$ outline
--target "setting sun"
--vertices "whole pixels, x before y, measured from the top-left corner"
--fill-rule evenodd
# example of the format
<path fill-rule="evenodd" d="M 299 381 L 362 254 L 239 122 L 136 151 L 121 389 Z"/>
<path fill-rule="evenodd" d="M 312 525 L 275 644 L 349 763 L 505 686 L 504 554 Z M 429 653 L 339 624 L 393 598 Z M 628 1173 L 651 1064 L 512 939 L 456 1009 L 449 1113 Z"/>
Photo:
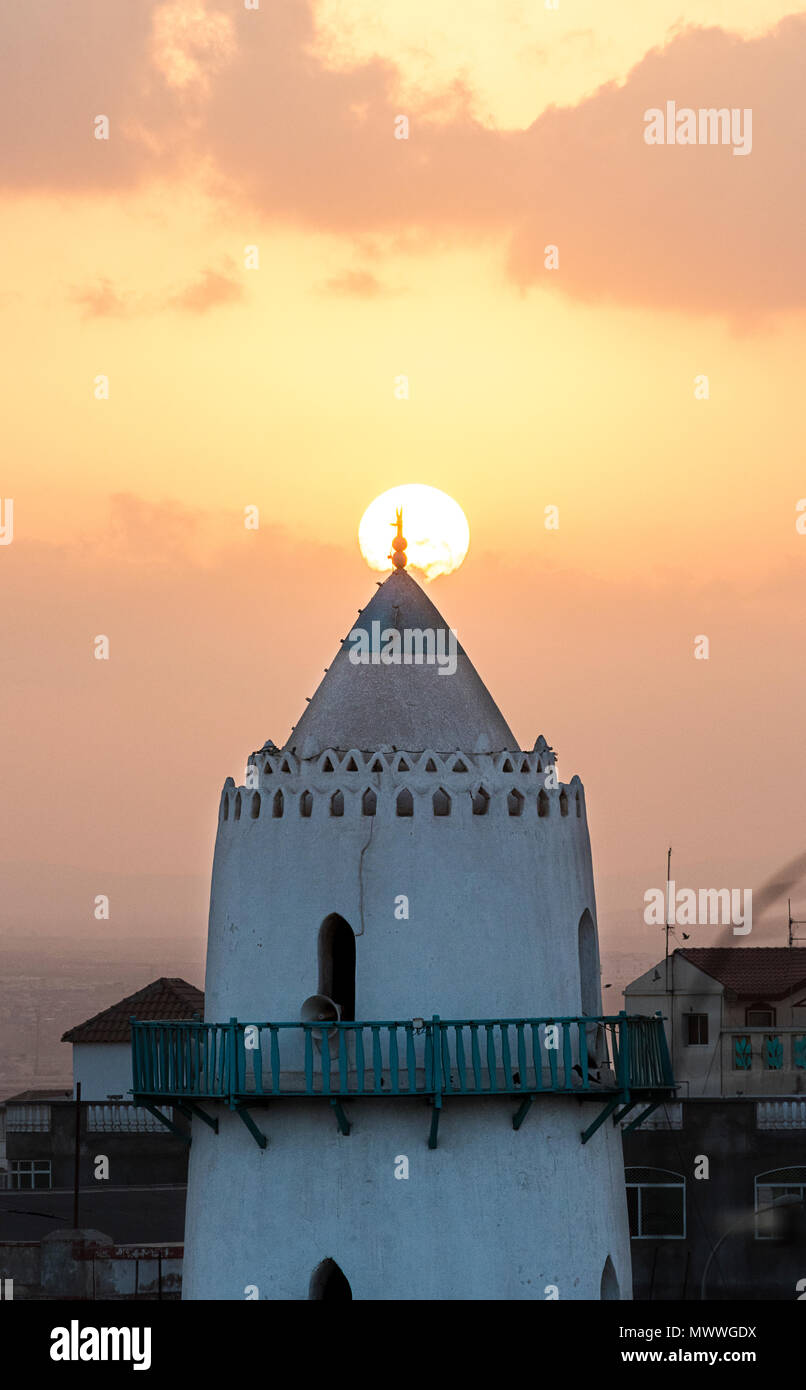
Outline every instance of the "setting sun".
<path fill-rule="evenodd" d="M 469 544 L 469 525 L 462 509 L 456 501 L 440 490 L 423 484 L 409 484 L 393 488 L 377 497 L 364 512 L 359 525 L 358 539 L 362 555 L 372 569 L 383 571 L 393 568 L 390 556 L 396 510 L 403 508 L 403 532 L 407 542 L 406 554 L 409 565 L 422 571 L 428 580 L 458 569 L 465 557 Z"/>

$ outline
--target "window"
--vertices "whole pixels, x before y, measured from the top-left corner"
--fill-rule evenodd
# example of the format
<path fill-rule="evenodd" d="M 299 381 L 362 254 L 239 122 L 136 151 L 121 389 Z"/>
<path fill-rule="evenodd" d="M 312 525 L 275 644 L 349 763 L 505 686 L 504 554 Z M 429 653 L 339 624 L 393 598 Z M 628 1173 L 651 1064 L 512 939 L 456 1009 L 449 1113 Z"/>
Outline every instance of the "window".
<path fill-rule="evenodd" d="M 541 790 L 538 797 L 538 816 L 541 818 L 549 816 L 549 799 L 545 791 Z"/>
<path fill-rule="evenodd" d="M 758 1176 L 755 1181 L 756 1240 L 784 1239 L 802 1229 L 806 1196 L 806 1167 L 795 1167 L 787 1169 L 771 1170 Z"/>
<path fill-rule="evenodd" d="M 330 803 L 330 813 L 331 817 L 342 817 L 344 814 L 344 799 L 342 791 L 337 791 L 331 796 Z"/>
<path fill-rule="evenodd" d="M 368 788 L 364 792 L 362 796 L 362 816 L 375 816 L 377 801 L 376 794 L 372 789 Z"/>
<path fill-rule="evenodd" d="M 413 816 L 413 798 L 410 790 L 404 788 L 398 793 L 396 804 L 396 812 L 398 816 L 405 817 L 409 817 Z"/>
<path fill-rule="evenodd" d="M 258 819 L 260 814 L 261 800 L 260 794 L 258 792 L 254 792 L 251 799 L 250 815 L 252 819 Z"/>
<path fill-rule="evenodd" d="M 775 1026 L 775 1010 L 765 1005 L 756 1005 L 746 1009 L 745 1022 L 747 1027 L 754 1027 L 763 1028 Z"/>
<path fill-rule="evenodd" d="M 318 993 L 333 1000 L 340 1006 L 340 1017 L 342 1021 L 353 1021 L 355 1017 L 355 971 L 356 959 L 355 936 L 347 921 L 338 914 L 334 913 L 327 916 L 320 927 L 318 939 L 318 962 L 319 970 Z"/>
<path fill-rule="evenodd" d="M 284 800 L 282 791 L 278 790 L 275 794 L 272 804 L 272 818 L 281 818 L 283 815 Z"/>
<path fill-rule="evenodd" d="M 9 1184 L 12 1189 L 50 1189 L 52 1185 L 51 1168 L 51 1160 L 10 1160 Z"/>
<path fill-rule="evenodd" d="M 708 1044 L 708 1015 L 704 1013 L 689 1013 L 686 1017 L 686 1046 L 702 1046 Z"/>
<path fill-rule="evenodd" d="M 312 813 L 313 801 L 312 793 L 307 790 L 301 794 L 299 803 L 300 815 L 304 818 L 310 818 Z"/>
<path fill-rule="evenodd" d="M 489 807 L 490 797 L 484 787 L 479 787 L 472 797 L 472 811 L 473 815 L 486 815 Z"/>
<path fill-rule="evenodd" d="M 524 797 L 517 789 L 513 789 L 507 796 L 508 814 L 511 816 L 521 816 L 524 802 Z"/>
<path fill-rule="evenodd" d="M 435 816 L 450 816 L 451 803 L 450 796 L 443 788 L 439 788 L 433 795 L 433 812 Z"/>
<path fill-rule="evenodd" d="M 626 1169 L 627 1200 L 631 1239 L 685 1239 L 686 1231 L 685 1208 L 685 1177 L 663 1169 L 630 1167 Z"/>
<path fill-rule="evenodd" d="M 560 794 L 559 803 L 560 801 L 560 812 L 562 817 L 567 817 L 568 813 L 568 797 L 564 789 Z"/>

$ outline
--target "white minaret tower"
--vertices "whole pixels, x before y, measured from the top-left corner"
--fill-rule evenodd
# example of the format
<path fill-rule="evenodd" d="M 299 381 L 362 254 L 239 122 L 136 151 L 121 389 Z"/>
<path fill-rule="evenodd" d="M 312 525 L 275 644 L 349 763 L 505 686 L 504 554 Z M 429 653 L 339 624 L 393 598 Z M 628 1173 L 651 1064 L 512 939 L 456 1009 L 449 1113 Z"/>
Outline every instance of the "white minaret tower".
<path fill-rule="evenodd" d="M 191 1299 L 594 1299 L 631 1297 L 630 1255 L 620 1131 L 611 1120 L 637 1101 L 628 1087 L 625 1050 L 613 1060 L 623 1023 L 586 1024 L 601 1012 L 594 886 L 583 786 L 557 783 L 553 752 L 542 737 L 524 753 L 461 646 L 451 673 L 449 631 L 434 605 L 407 572 L 400 524 L 393 571 L 359 617 L 367 662 L 356 662 L 357 633 L 347 638 L 283 749 L 269 742 L 250 758 L 244 787 L 227 780 L 221 797 L 210 906 L 205 1018 L 177 1063 L 155 1048 L 133 1088 L 157 1101 L 182 1095 L 195 1109 L 188 1192 L 184 1297 Z M 405 658 L 407 630 L 436 634 L 419 638 L 421 661 Z"/>

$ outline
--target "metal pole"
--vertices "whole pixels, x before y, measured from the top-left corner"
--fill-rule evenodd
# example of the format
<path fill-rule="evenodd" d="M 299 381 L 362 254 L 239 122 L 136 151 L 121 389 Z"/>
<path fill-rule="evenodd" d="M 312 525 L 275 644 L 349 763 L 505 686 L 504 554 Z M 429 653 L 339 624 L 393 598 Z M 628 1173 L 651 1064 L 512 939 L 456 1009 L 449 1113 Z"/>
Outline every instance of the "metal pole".
<path fill-rule="evenodd" d="M 81 1081 L 76 1083 L 75 1114 L 74 1165 L 73 1217 L 73 1229 L 79 1229 L 79 1181 L 80 1157 L 81 1109 Z"/>

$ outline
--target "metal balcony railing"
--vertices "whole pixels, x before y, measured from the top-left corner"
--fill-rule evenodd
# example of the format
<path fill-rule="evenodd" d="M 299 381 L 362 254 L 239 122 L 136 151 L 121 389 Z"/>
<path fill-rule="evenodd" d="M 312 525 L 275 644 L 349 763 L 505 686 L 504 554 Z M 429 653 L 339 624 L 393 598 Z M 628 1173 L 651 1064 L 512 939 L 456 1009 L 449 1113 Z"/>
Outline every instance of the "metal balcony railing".
<path fill-rule="evenodd" d="M 344 1133 L 350 1132 L 340 1102 L 365 1097 L 424 1097 L 440 1108 L 445 1097 L 514 1096 L 524 1100 L 523 1114 L 540 1095 L 570 1095 L 624 1105 L 620 1118 L 639 1100 L 658 1102 L 671 1097 L 674 1085 L 662 1020 L 621 1013 L 617 1016 L 478 1020 L 423 1020 L 325 1023 L 245 1022 L 233 1019 L 226 1023 L 132 1021 L 133 1092 L 135 1101 L 148 1107 L 167 1100 L 198 1115 L 217 1130 L 217 1123 L 199 1109 L 199 1101 L 221 1101 L 242 1113 L 246 1124 L 255 1132 L 245 1108 L 276 1098 L 329 1097 Z"/>

